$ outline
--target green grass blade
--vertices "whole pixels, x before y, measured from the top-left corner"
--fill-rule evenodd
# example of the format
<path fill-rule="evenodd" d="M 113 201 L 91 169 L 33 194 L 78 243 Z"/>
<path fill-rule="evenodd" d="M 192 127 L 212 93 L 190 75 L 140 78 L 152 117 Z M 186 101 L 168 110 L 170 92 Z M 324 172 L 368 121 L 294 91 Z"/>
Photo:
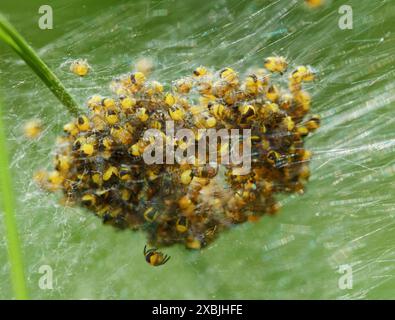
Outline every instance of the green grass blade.
<path fill-rule="evenodd" d="M 75 116 L 78 115 L 78 105 L 67 91 L 59 79 L 45 63 L 29 45 L 25 40 L 4 16 L 0 12 L 0 39 L 2 40 L 12 48 L 33 70 L 54 94 L 62 103 L 67 108 L 69 112 Z"/>
<path fill-rule="evenodd" d="M 0 182 L 0 193 L 1 203 L 3 204 L 4 218 L 5 223 L 7 244 L 10 264 L 11 264 L 11 279 L 16 299 L 27 299 L 28 297 L 25 281 L 24 270 L 21 251 L 17 229 L 15 214 L 15 201 L 9 165 L 8 154 L 6 146 L 5 129 L 3 121 L 2 103 L 0 100 Z"/>

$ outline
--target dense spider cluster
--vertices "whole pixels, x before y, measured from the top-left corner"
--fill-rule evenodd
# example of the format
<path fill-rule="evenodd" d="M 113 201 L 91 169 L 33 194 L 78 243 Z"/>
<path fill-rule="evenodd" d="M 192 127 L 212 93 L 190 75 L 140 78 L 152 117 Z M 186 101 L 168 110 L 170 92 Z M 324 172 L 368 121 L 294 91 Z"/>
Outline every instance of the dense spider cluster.
<path fill-rule="evenodd" d="M 150 244 L 165 245 L 184 243 L 189 248 L 198 249 L 214 240 L 220 232 L 238 223 L 256 220 L 265 213 L 271 214 L 279 210 L 274 196 L 280 192 L 303 193 L 305 183 L 309 177 L 308 163 L 311 156 L 310 152 L 304 149 L 304 138 L 319 126 L 319 116 L 305 117 L 310 109 L 310 95 L 302 89 L 302 83 L 315 80 L 315 72 L 311 67 L 299 66 L 284 79 L 288 65 L 284 57 L 270 57 L 265 60 L 264 67 L 251 72 L 243 80 L 231 67 L 215 72 L 200 66 L 189 76 L 175 81 L 168 93 L 158 81 L 148 81 L 142 72 L 129 73 L 113 80 L 110 86 L 114 93 L 113 97 L 92 96 L 87 103 L 89 112 L 64 126 L 65 135 L 59 138 L 54 171 L 37 173 L 36 179 L 46 188 L 52 191 L 61 190 L 68 204 L 76 203 L 86 207 L 108 224 L 119 228 L 142 229 L 148 233 Z M 188 143 L 166 135 L 165 124 L 169 119 L 175 123 L 175 129 L 188 128 L 196 132 L 194 145 L 202 138 L 197 130 L 202 128 L 223 129 L 251 128 L 251 169 L 248 175 L 240 175 L 238 165 L 215 163 L 189 162 L 169 164 L 146 164 L 142 157 L 144 150 L 154 142 L 142 136 L 149 127 L 159 130 L 166 141 L 172 140 L 175 147 L 186 148 Z M 218 158 L 230 146 L 218 143 Z"/>

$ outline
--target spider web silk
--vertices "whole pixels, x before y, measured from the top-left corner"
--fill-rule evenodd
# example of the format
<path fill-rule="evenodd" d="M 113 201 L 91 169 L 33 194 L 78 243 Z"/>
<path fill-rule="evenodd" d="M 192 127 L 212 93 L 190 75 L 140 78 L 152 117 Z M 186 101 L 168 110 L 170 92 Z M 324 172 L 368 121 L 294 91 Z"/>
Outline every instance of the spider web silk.
<path fill-rule="evenodd" d="M 37 169 L 51 167 L 55 141 L 63 125 L 70 117 L 34 74 L 9 50 L 1 44 L 0 58 L 1 93 L 4 97 L 15 189 L 18 200 L 17 213 L 30 296 L 36 298 L 148 298 L 152 299 L 233 298 L 323 298 L 338 299 L 393 298 L 395 267 L 395 214 L 394 181 L 395 163 L 394 110 L 395 104 L 394 59 L 395 36 L 394 29 L 395 8 L 391 0 L 371 1 L 346 1 L 354 10 L 353 30 L 340 30 L 338 9 L 345 1 L 330 1 L 322 8 L 310 10 L 301 1 L 231 0 L 207 1 L 109 1 L 109 7 L 92 1 L 46 1 L 54 8 L 54 33 L 37 28 L 39 1 L 32 1 L 23 12 L 14 8 L 10 0 L 0 6 L 54 70 L 81 106 L 91 94 L 109 94 L 108 82 L 115 76 L 132 70 L 136 62 L 144 56 L 153 60 L 154 68 L 150 78 L 169 85 L 171 81 L 188 74 L 200 64 L 217 69 L 229 66 L 244 74 L 251 67 L 262 66 L 264 58 L 275 54 L 287 57 L 291 68 L 303 64 L 313 65 L 319 71 L 319 79 L 306 87 L 313 97 L 313 112 L 322 116 L 322 127 L 307 140 L 307 148 L 313 151 L 312 176 L 304 195 L 281 196 L 281 212 L 276 217 L 264 217 L 257 223 L 246 223 L 222 234 L 216 242 L 199 252 L 188 251 L 179 245 L 163 250 L 172 257 L 167 265 L 157 268 L 148 267 L 142 256 L 146 236 L 139 232 L 121 232 L 102 225 L 99 220 L 81 208 L 66 208 L 58 203 L 59 196 L 44 194 L 30 178 Z M 0 298 L 12 297 L 3 227 L 0 222 Z M 79 80 L 63 64 L 74 58 L 87 58 L 94 71 L 87 77 Z M 44 131 L 38 140 L 28 140 L 21 134 L 24 121 L 37 117 L 44 122 Z M 40 269 L 44 264 L 52 267 L 54 280 L 52 291 L 39 289 Z M 341 265 L 352 267 L 353 287 L 346 291 L 338 287 Z"/>

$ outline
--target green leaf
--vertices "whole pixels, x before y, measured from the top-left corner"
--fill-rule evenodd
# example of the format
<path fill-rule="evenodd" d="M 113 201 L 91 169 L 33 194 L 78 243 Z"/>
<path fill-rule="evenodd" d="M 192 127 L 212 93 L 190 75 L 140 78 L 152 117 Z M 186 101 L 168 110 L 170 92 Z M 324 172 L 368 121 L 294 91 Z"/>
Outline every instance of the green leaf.
<path fill-rule="evenodd" d="M 11 279 L 16 299 L 26 299 L 28 298 L 25 280 L 21 249 L 19 240 L 15 215 L 15 203 L 14 192 L 12 184 L 11 175 L 6 144 L 5 131 L 2 112 L 2 103 L 0 100 L 0 182 L 0 198 L 3 205 L 5 226 L 6 228 L 6 236 L 8 248 L 9 259 L 11 267 Z"/>

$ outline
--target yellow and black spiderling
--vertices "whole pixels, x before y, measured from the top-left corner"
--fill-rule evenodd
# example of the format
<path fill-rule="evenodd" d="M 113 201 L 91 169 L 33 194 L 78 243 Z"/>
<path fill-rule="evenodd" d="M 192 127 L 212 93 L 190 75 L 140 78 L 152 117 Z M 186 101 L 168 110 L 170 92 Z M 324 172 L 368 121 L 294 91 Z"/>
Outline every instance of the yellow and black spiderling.
<path fill-rule="evenodd" d="M 327 0 L 304 0 L 305 3 L 308 7 L 313 9 L 318 8 L 324 5 L 326 1 Z"/>
<path fill-rule="evenodd" d="M 86 59 L 79 59 L 72 61 L 70 64 L 70 71 L 76 75 L 81 77 L 85 77 L 89 72 L 91 68 L 88 63 Z"/>
<path fill-rule="evenodd" d="M 66 203 L 79 205 L 86 208 L 101 219 L 106 224 L 122 229 L 143 230 L 147 233 L 149 245 L 160 247 L 182 243 L 189 249 L 199 249 L 210 244 L 224 231 L 236 224 L 258 220 L 262 215 L 273 214 L 280 209 L 275 197 L 281 193 L 302 193 L 311 174 L 308 166 L 312 154 L 304 148 L 305 138 L 319 127 L 321 120 L 318 115 L 310 115 L 313 100 L 302 84 L 315 80 L 316 72 L 312 67 L 300 66 L 294 67 L 283 57 L 274 56 L 266 59 L 261 67 L 242 75 L 229 67 L 217 71 L 201 66 L 179 80 L 174 81 L 168 93 L 158 81 L 152 81 L 141 71 L 122 75 L 111 82 L 112 96 L 95 95 L 88 99 L 86 112 L 64 126 L 64 133 L 56 150 L 54 170 L 47 172 L 41 171 L 34 177 L 40 186 L 52 192 L 62 191 Z M 166 152 L 162 164 L 147 164 L 143 158 L 144 151 L 155 142 L 155 138 L 145 140 L 144 132 L 150 128 L 158 129 L 165 142 L 170 141 L 183 150 L 196 146 L 202 138 L 197 129 L 251 129 L 251 171 L 245 175 L 241 174 L 239 166 L 231 164 L 221 164 L 221 157 L 231 146 L 218 142 L 217 161 L 166 164 Z M 182 140 L 177 140 L 166 132 L 166 121 L 173 121 L 175 129 L 191 128 L 196 139 L 188 144 Z M 169 257 L 153 249 L 144 250 L 144 254 L 151 265 L 160 265 L 167 262 Z"/>
<path fill-rule="evenodd" d="M 170 256 L 166 255 L 161 252 L 157 251 L 157 248 L 152 248 L 147 250 L 147 246 L 145 246 L 143 252 L 147 263 L 148 263 L 153 266 L 159 266 L 165 264 L 170 258 Z"/>
<path fill-rule="evenodd" d="M 24 136 L 29 139 L 34 139 L 38 138 L 41 134 L 43 130 L 43 127 L 41 121 L 37 119 L 33 119 L 26 122 L 23 127 Z"/>

